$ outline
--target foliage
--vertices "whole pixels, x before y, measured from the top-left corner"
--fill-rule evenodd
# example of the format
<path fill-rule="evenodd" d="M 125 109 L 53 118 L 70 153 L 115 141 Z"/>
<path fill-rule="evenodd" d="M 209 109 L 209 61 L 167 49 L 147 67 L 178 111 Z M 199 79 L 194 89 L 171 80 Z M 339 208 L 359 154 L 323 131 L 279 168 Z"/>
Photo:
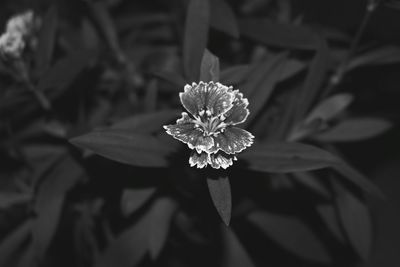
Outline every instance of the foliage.
<path fill-rule="evenodd" d="M 383 67 L 399 70 L 400 48 L 395 44 L 363 37 L 370 19 L 383 8 L 399 9 L 397 1 L 368 1 L 363 21 L 352 33 L 303 18 L 304 9 L 293 1 L 178 0 L 153 2 L 114 0 L 59 1 L 5 2 L 3 16 L 30 9 L 41 19 L 40 27 L 22 53 L 12 59 L 3 53 L 0 65 L 0 174 L 1 178 L 0 195 L 0 266 L 97 266 L 101 267 L 162 266 L 354 266 L 368 261 L 374 238 L 372 217 L 368 200 L 385 198 L 379 188 L 355 166 L 360 159 L 346 152 L 347 145 L 361 144 L 366 147 L 394 128 L 395 118 L 386 110 L 378 112 L 373 98 L 380 94 L 372 87 L 356 90 L 366 76 Z M 237 155 L 237 162 L 226 169 L 197 168 L 188 166 L 189 151 L 186 146 L 165 133 L 162 125 L 173 124 L 183 110 L 178 98 L 185 84 L 214 81 L 238 89 L 248 98 L 250 114 L 241 126 L 256 136 L 253 145 Z M 382 155 L 368 152 L 373 161 L 379 161 Z"/>

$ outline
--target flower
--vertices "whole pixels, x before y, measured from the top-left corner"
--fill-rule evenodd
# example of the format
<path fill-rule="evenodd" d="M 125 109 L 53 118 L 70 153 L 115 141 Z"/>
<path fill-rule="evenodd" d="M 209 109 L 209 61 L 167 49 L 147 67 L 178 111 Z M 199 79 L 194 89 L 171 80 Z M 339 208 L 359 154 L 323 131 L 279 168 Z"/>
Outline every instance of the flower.
<path fill-rule="evenodd" d="M 20 33 L 16 32 L 7 32 L 0 36 L 0 53 L 8 57 L 15 58 L 20 58 L 23 51 L 25 47 L 25 42 L 22 35 Z"/>
<path fill-rule="evenodd" d="M 198 84 L 186 85 L 183 92 L 179 94 L 181 102 L 184 107 L 188 112 L 183 112 L 182 117 L 178 119 L 174 125 L 165 125 L 166 132 L 178 140 L 187 144 L 190 149 L 194 150 L 189 159 L 190 166 L 200 168 L 206 167 L 208 165 L 216 169 L 222 168 L 225 169 L 232 165 L 236 159 L 235 155 L 252 145 L 254 137 L 250 132 L 234 126 L 245 121 L 249 114 L 248 105 L 248 101 L 239 90 L 233 90 L 232 86 L 228 87 L 218 82 L 199 82 Z"/>

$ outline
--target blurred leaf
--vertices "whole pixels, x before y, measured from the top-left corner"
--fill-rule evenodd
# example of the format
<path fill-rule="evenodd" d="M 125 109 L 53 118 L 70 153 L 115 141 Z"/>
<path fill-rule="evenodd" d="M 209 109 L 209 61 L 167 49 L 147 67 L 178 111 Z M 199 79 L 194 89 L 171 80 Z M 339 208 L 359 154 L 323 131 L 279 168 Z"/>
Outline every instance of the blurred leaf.
<path fill-rule="evenodd" d="M 330 97 L 324 100 L 317 105 L 309 114 L 306 118 L 304 122 L 308 124 L 316 120 L 320 120 L 327 121 L 335 117 L 349 106 L 353 100 L 353 95 L 345 93 L 340 93 L 342 94 L 337 94 Z"/>
<path fill-rule="evenodd" d="M 58 25 L 58 16 L 57 11 L 55 7 L 51 7 L 47 12 L 44 17 L 42 22 L 42 26 L 39 33 L 38 42 L 38 46 L 36 50 L 35 56 L 36 72 L 40 75 L 46 71 L 50 65 L 52 58 L 53 53 L 56 39 L 56 33 Z"/>
<path fill-rule="evenodd" d="M 122 213 L 126 216 L 128 216 L 132 214 L 142 207 L 145 203 L 149 201 L 150 199 L 154 194 L 156 190 L 155 188 L 150 188 L 138 189 L 134 188 L 136 189 L 125 189 L 122 195 L 121 204 Z"/>
<path fill-rule="evenodd" d="M 157 259 L 161 251 L 164 246 L 167 239 L 170 226 L 173 215 L 176 209 L 176 203 L 170 199 L 165 197 L 157 200 L 157 201 L 152 208 L 150 216 L 151 218 L 150 222 L 151 224 L 149 231 L 149 249 L 150 255 L 153 260 Z"/>
<path fill-rule="evenodd" d="M 275 55 L 272 59 L 268 60 L 264 63 L 252 74 L 247 83 L 243 85 L 243 90 L 244 95 L 248 97 L 250 105 L 251 112 L 246 121 L 244 122 L 243 127 L 245 127 L 251 123 L 254 119 L 262 110 L 265 104 L 268 100 L 272 93 L 275 88 L 276 84 L 279 82 L 279 78 L 281 75 L 286 58 L 286 53 Z"/>
<path fill-rule="evenodd" d="M 248 74 L 251 69 L 249 65 L 237 65 L 235 66 L 229 67 L 221 71 L 220 76 L 221 83 L 224 84 L 228 85 L 237 84 L 244 81 L 247 77 Z"/>
<path fill-rule="evenodd" d="M 198 82 L 200 74 L 200 66 L 204 51 L 207 45 L 209 28 L 210 12 L 209 0 L 190 0 L 188 7 L 187 12 L 183 45 L 183 63 L 185 75 L 188 82 Z"/>
<path fill-rule="evenodd" d="M 84 174 L 81 168 L 73 159 L 67 156 L 50 171 L 39 186 L 34 206 L 37 215 L 32 224 L 32 231 L 33 245 L 35 249 L 35 254 L 41 259 L 43 259 L 48 249 L 58 226 L 66 193 L 82 178 Z"/>
<path fill-rule="evenodd" d="M 0 192 L 0 210 L 4 210 L 12 207 L 15 205 L 26 204 L 32 199 L 32 195 L 30 193 L 4 192 Z"/>
<path fill-rule="evenodd" d="M 230 221 L 231 217 L 232 201 L 231 191 L 229 179 L 228 177 L 207 177 L 207 183 L 211 198 L 216 209 L 225 224 L 225 225 L 229 226 Z"/>
<path fill-rule="evenodd" d="M 95 28 L 93 24 L 89 19 L 85 18 L 82 19 L 82 24 L 81 33 L 82 39 L 85 49 L 89 49 L 94 50 L 98 48 L 99 41 L 99 37 Z"/>
<path fill-rule="evenodd" d="M 155 76 L 168 82 L 176 86 L 177 87 L 177 91 L 182 89 L 186 83 L 185 79 L 179 74 L 176 72 L 169 71 L 163 70 L 165 71 L 160 71 L 153 73 Z"/>
<path fill-rule="evenodd" d="M 347 243 L 341 227 L 337 213 L 334 206 L 330 204 L 327 204 L 323 203 L 316 206 L 316 210 L 330 231 L 337 239 L 343 243 Z"/>
<path fill-rule="evenodd" d="M 31 227 L 31 220 L 26 220 L 14 230 L 1 240 L 0 247 L 0 266 L 15 266 L 17 261 L 21 255 L 23 248 L 24 243 L 28 241 L 30 235 Z M 33 265 L 34 267 L 34 263 L 30 263 Z"/>
<path fill-rule="evenodd" d="M 339 214 L 342 224 L 351 243 L 358 255 L 365 261 L 367 261 L 369 256 L 372 243 L 372 227 L 370 214 L 366 205 L 359 199 L 353 195 L 337 182 L 333 179 L 333 183 L 336 195 L 336 202 Z"/>
<path fill-rule="evenodd" d="M 323 197 L 328 198 L 330 198 L 331 195 L 327 188 L 322 184 L 318 177 L 309 172 L 295 172 L 297 173 L 293 173 L 293 175 L 296 181 Z"/>
<path fill-rule="evenodd" d="M 220 76 L 220 74 L 219 59 L 207 49 L 205 49 L 204 52 L 201 63 L 200 76 L 200 80 L 204 82 L 214 81 L 215 82 L 219 82 Z"/>
<path fill-rule="evenodd" d="M 256 226 L 268 237 L 288 251 L 301 258 L 321 263 L 330 263 L 330 256 L 327 251 L 325 246 L 314 232 L 302 221 L 298 218 L 293 216 L 286 216 L 264 212 L 252 212 L 248 217 L 248 220 Z"/>
<path fill-rule="evenodd" d="M 280 173 L 295 172 L 299 172 L 319 169 L 328 167 L 338 163 L 338 159 L 329 152 L 313 146 L 299 143 L 274 143 L 256 144 L 240 155 L 241 158 L 247 161 L 251 170 L 266 172 L 276 172 Z"/>
<path fill-rule="evenodd" d="M 372 50 L 371 50 L 360 55 L 356 56 L 350 61 L 348 66 L 348 70 L 360 67 L 375 65 L 379 65 L 392 64 L 400 63 L 400 48 L 396 46 L 385 46 Z"/>
<path fill-rule="evenodd" d="M 111 126 L 112 129 L 129 130 L 135 133 L 146 134 L 158 132 L 163 131 L 162 126 L 168 123 L 179 116 L 180 112 L 179 110 L 164 110 L 155 112 L 139 114 L 123 119 L 116 123 Z"/>
<path fill-rule="evenodd" d="M 135 133 L 129 130 L 110 129 L 108 130 L 96 131 L 71 139 L 70 142 L 77 146 L 88 149 L 106 158 L 130 165 L 141 167 L 166 167 L 168 164 L 167 155 L 175 151 L 175 147 L 162 142 L 154 137 Z"/>
<path fill-rule="evenodd" d="M 326 142 L 348 142 L 364 140 L 366 139 L 375 137 L 383 133 L 392 128 L 392 124 L 388 121 L 383 119 L 371 118 L 357 118 L 352 119 L 347 119 L 340 122 L 340 123 L 328 130 L 315 136 L 316 139 Z"/>
<path fill-rule="evenodd" d="M 302 119 L 309 110 L 322 88 L 323 83 L 325 80 L 326 75 L 329 68 L 329 49 L 326 41 L 319 37 L 318 42 L 317 50 L 313 59 L 304 83 L 302 90 L 298 99 L 298 108 L 296 114 L 297 120 Z"/>
<path fill-rule="evenodd" d="M 243 19 L 239 21 L 240 31 L 242 35 L 264 44 L 284 48 L 304 50 L 316 50 L 318 45 L 318 40 L 315 34 L 309 29 L 305 27 L 288 24 L 284 24 L 276 23 L 268 19 L 254 19 Z"/>
<path fill-rule="evenodd" d="M 211 26 L 218 30 L 228 34 L 235 38 L 239 38 L 239 30 L 235 15 L 232 9 L 229 5 L 225 0 L 212 0 L 210 3 L 211 7 L 211 11 L 210 22 Z"/>
<path fill-rule="evenodd" d="M 40 79 L 38 85 L 38 90 L 55 89 L 51 92 L 58 91 L 63 89 L 72 83 L 76 78 L 85 68 L 88 64 L 90 59 L 92 58 L 92 54 L 87 51 L 77 51 L 72 53 L 71 53 L 64 58 L 55 63 Z"/>
<path fill-rule="evenodd" d="M 149 81 L 146 87 L 144 99 L 143 104 L 145 112 L 150 112 L 155 111 L 157 107 L 158 93 L 158 80 L 154 79 L 150 80 L 152 81 Z"/>
<path fill-rule="evenodd" d="M 224 245 L 223 247 L 224 249 L 222 253 L 222 261 L 221 266 L 224 267 L 255 267 L 255 266 L 245 248 L 231 228 L 226 227 L 222 227 L 223 239 Z"/>
<path fill-rule="evenodd" d="M 104 37 L 107 43 L 119 61 L 125 61 L 124 56 L 120 47 L 117 34 L 114 25 L 113 21 L 104 3 L 104 2 L 85 1 L 89 8 L 92 13 L 94 20 L 99 28 L 101 33 Z"/>

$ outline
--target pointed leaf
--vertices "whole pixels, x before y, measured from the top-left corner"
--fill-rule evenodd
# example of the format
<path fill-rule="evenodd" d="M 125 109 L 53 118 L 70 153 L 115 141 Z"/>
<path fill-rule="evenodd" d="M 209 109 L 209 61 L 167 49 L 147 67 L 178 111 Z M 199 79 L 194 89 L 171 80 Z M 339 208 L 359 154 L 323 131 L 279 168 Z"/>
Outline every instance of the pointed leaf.
<path fill-rule="evenodd" d="M 309 227 L 309 226 L 295 216 L 286 216 L 264 212 L 252 212 L 247 219 L 256 226 L 268 237 L 288 251 L 301 258 L 321 263 L 330 263 L 330 256 L 325 246 L 313 231 Z"/>
<path fill-rule="evenodd" d="M 400 62 L 400 51 L 399 47 L 395 46 L 384 46 L 367 52 L 357 56 L 349 62 L 349 64 L 347 68 L 348 70 L 353 69 L 358 67 L 379 65 L 392 64 L 396 64 Z"/>
<path fill-rule="evenodd" d="M 200 78 L 201 81 L 206 82 L 213 81 L 218 83 L 220 74 L 219 59 L 207 49 L 205 49 L 201 63 Z"/>
<path fill-rule="evenodd" d="M 160 71 L 153 73 L 156 77 L 164 80 L 176 86 L 177 90 L 176 91 L 180 90 L 183 88 L 186 83 L 185 79 L 179 74 L 175 72 L 169 71 L 163 70 L 165 71 Z"/>
<path fill-rule="evenodd" d="M 224 247 L 223 245 L 224 250 L 222 256 L 222 261 L 221 266 L 224 267 L 255 267 L 255 266 L 245 248 L 231 228 L 224 227 L 222 228 Z"/>
<path fill-rule="evenodd" d="M 125 216 L 129 216 L 135 212 L 145 204 L 154 194 L 156 189 L 154 188 L 146 188 L 144 189 L 127 189 L 123 192 L 121 200 L 121 206 L 122 212 Z"/>
<path fill-rule="evenodd" d="M 213 178 L 207 178 L 207 183 L 210 194 L 215 207 L 216 208 L 224 223 L 228 226 L 230 222 L 231 217 L 232 201 L 230 183 L 228 177 L 220 177 L 216 178 L 212 177 Z"/>
<path fill-rule="evenodd" d="M 15 266 L 15 262 L 19 259 L 23 245 L 29 238 L 31 229 L 31 221 L 27 220 L 20 225 L 14 230 L 2 239 L 0 245 L 0 266 Z"/>
<path fill-rule="evenodd" d="M 332 128 L 326 131 L 315 136 L 316 139 L 326 142 L 351 142 L 363 140 L 375 137 L 389 130 L 393 126 L 390 122 L 383 119 L 371 118 L 357 118 L 352 119 L 347 119 L 341 122 Z"/>
<path fill-rule="evenodd" d="M 190 0 L 187 11 L 183 47 L 183 65 L 187 82 L 198 82 L 200 74 L 200 68 L 203 52 L 207 45 L 209 28 L 210 12 L 209 0 Z"/>
<path fill-rule="evenodd" d="M 247 161 L 251 170 L 267 172 L 275 172 L 282 173 L 314 170 L 329 167 L 339 162 L 336 157 L 330 153 L 314 146 L 297 143 L 281 143 L 268 143 L 255 145 L 240 155 L 241 158 Z"/>
<path fill-rule="evenodd" d="M 209 3 L 211 4 L 211 12 L 210 23 L 212 27 L 223 32 L 228 34 L 235 38 L 239 38 L 239 30 L 235 15 L 232 9 L 225 0 L 213 0 Z"/>
<path fill-rule="evenodd" d="M 346 240 L 341 227 L 337 213 L 334 206 L 330 204 L 318 204 L 320 205 L 316 206 L 316 210 L 327 227 L 330 231 L 337 239 L 343 243 L 347 242 L 346 241 Z"/>
<path fill-rule="evenodd" d="M 371 216 L 367 207 L 362 201 L 353 195 L 342 186 L 338 182 L 334 181 L 334 187 L 337 194 L 336 199 L 337 206 L 342 224 L 351 243 L 355 250 L 364 261 L 368 260 L 372 243 L 372 231 Z"/>
<path fill-rule="evenodd" d="M 141 167 L 166 167 L 168 163 L 166 156 L 175 151 L 175 147 L 171 145 L 162 142 L 158 139 L 154 137 L 145 135 L 137 134 L 129 130 L 109 129 L 110 130 L 95 131 L 82 136 L 76 137 L 70 140 L 71 143 L 77 146 L 88 149 L 104 157 L 123 163 Z"/>

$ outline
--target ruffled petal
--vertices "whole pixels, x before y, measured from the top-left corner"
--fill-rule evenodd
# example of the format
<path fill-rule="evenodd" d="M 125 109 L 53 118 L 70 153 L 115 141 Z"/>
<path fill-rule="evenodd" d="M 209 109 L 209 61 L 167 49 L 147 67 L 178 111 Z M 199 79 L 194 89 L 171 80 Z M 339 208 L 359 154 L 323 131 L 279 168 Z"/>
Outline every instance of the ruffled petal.
<path fill-rule="evenodd" d="M 233 91 L 233 92 L 235 96 L 232 108 L 225 113 L 223 116 L 227 118 L 223 121 L 227 124 L 235 125 L 241 123 L 243 123 L 247 118 L 249 114 L 249 109 L 248 111 L 247 107 L 249 104 L 247 98 L 243 98 L 243 94 L 238 91 L 240 90 L 238 90 Z"/>
<path fill-rule="evenodd" d="M 231 155 L 225 155 L 227 156 L 220 154 L 211 154 L 209 157 L 209 162 L 208 162 L 212 168 L 218 169 L 220 168 L 227 169 L 228 167 L 233 165 L 233 161 L 236 160 L 236 157 Z"/>
<path fill-rule="evenodd" d="M 211 152 L 214 153 L 218 152 L 220 150 L 228 154 L 234 154 L 238 153 L 251 146 L 253 143 L 254 136 L 247 131 L 240 128 L 234 127 L 227 127 L 224 131 L 218 134 L 217 136 L 213 137 L 215 145 L 212 147 Z"/>
<path fill-rule="evenodd" d="M 233 102 L 235 96 L 233 92 L 230 88 L 219 83 L 210 82 L 208 83 L 201 82 L 198 84 L 194 83 L 191 85 L 185 85 L 184 92 L 179 94 L 182 104 L 186 110 L 194 116 L 197 117 L 199 116 L 201 112 L 205 112 L 209 111 L 209 115 L 214 116 L 218 116 L 223 113 L 232 108 Z"/>
<path fill-rule="evenodd" d="M 164 126 L 165 131 L 176 139 L 188 145 L 190 149 L 195 149 L 200 153 L 203 151 L 209 153 L 211 148 L 214 146 L 214 141 L 212 137 L 203 135 L 203 131 L 197 127 L 193 120 L 187 113 L 183 112 L 182 114 L 182 118 L 178 119 L 174 125 L 168 125 Z"/>
<path fill-rule="evenodd" d="M 189 159 L 189 163 L 191 167 L 197 166 L 197 168 L 203 168 L 207 166 L 208 162 L 209 155 L 206 153 L 200 153 L 200 154 L 195 151 L 193 151 Z"/>

